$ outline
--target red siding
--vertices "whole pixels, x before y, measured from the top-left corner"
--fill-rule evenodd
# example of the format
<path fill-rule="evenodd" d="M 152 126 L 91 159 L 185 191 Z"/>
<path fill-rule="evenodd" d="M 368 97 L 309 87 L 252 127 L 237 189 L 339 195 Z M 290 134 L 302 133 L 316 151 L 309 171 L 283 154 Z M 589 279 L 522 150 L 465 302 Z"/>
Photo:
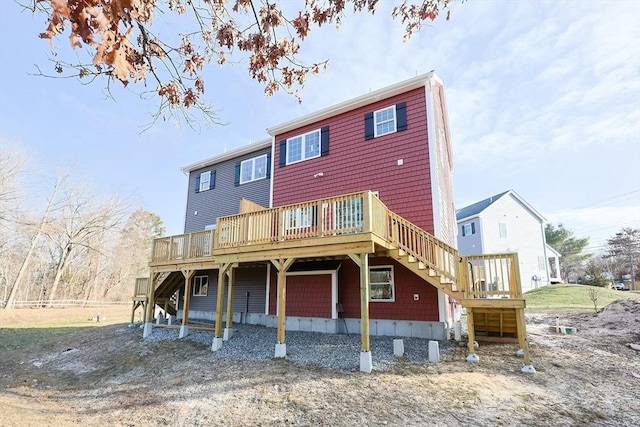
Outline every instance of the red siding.
<path fill-rule="evenodd" d="M 331 275 L 326 274 L 318 275 L 287 276 L 286 291 L 286 316 L 312 317 L 331 318 L 332 307 L 331 304 Z M 270 293 L 269 310 L 270 314 L 276 315 L 277 287 L 277 275 L 272 277 Z"/>
<path fill-rule="evenodd" d="M 286 133 L 277 135 L 274 154 L 275 168 L 273 180 L 273 206 L 277 206 L 325 197 L 365 190 L 379 191 L 381 200 L 391 209 L 429 232 L 433 232 L 432 189 L 430 179 L 430 166 L 427 139 L 426 104 L 424 87 L 413 90 Z M 317 129 L 329 125 L 329 155 L 282 167 L 278 165 L 279 153 L 279 141 Z M 364 141 L 364 114 L 393 105 L 400 102 L 407 102 L 407 130 Z M 398 159 L 403 159 L 403 166 L 397 166 Z M 324 176 L 313 178 L 319 172 L 323 172 Z"/>
<path fill-rule="evenodd" d="M 370 302 L 370 319 L 416 320 L 421 321 L 439 321 L 437 289 L 426 282 L 390 258 L 370 258 L 370 265 L 393 265 L 394 271 L 394 281 L 396 297 L 394 302 Z M 360 304 L 359 269 L 353 262 L 344 260 L 339 272 L 339 302 L 343 304 L 344 311 L 343 318 L 360 318 Z M 419 301 L 414 301 L 414 294 L 419 294 Z"/>

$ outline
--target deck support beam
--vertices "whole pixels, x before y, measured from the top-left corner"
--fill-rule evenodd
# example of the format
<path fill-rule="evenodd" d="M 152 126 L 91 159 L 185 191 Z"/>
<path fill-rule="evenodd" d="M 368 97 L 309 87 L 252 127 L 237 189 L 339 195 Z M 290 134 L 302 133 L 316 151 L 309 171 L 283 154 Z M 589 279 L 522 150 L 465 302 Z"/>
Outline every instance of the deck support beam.
<path fill-rule="evenodd" d="M 191 295 L 191 280 L 196 270 L 181 270 L 185 280 L 184 288 L 183 309 L 183 316 L 179 334 L 179 338 L 185 338 L 189 333 L 188 320 L 189 310 Z"/>
<path fill-rule="evenodd" d="M 218 273 L 217 294 L 216 309 L 215 334 L 212 345 L 212 351 L 216 351 L 222 348 L 223 338 L 223 332 L 222 328 L 224 304 L 224 290 L 225 278 L 227 275 L 227 271 L 232 267 L 233 263 L 226 263 L 219 266 Z"/>
<path fill-rule="evenodd" d="M 524 309 L 516 309 L 516 315 L 517 333 L 520 349 L 517 353 L 521 352 L 524 359 L 524 365 L 521 370 L 521 372 L 526 373 L 536 373 L 535 369 L 531 363 L 530 358 L 528 345 L 528 341 L 526 331 L 526 321 L 524 313 Z"/>
<path fill-rule="evenodd" d="M 143 332 L 143 339 L 151 335 L 153 327 L 153 317 L 155 306 L 155 284 L 159 276 L 159 273 L 151 273 L 149 277 L 147 293 L 147 302 L 145 312 L 145 322 Z"/>
<path fill-rule="evenodd" d="M 372 372 L 372 357 L 370 349 L 370 328 L 369 305 L 370 296 L 369 275 L 369 260 L 367 252 L 362 254 L 347 254 L 360 269 L 361 324 L 361 342 L 360 365 L 360 371 L 368 373 Z"/>
<path fill-rule="evenodd" d="M 227 271 L 228 280 L 227 291 L 227 310 L 226 323 L 223 335 L 223 341 L 227 341 L 232 338 L 233 332 L 233 297 L 234 291 L 233 291 L 235 272 L 235 270 L 232 265 Z"/>
<path fill-rule="evenodd" d="M 475 326 L 473 308 L 467 308 L 467 313 L 468 335 L 468 349 L 467 362 L 471 363 L 475 363 L 479 362 L 479 358 L 475 351 Z"/>
<path fill-rule="evenodd" d="M 275 348 L 275 358 L 282 358 L 286 357 L 286 272 L 296 260 L 296 258 L 289 258 L 285 259 L 271 259 L 272 263 L 278 271 L 277 288 L 277 323 L 278 327 L 277 336 L 277 342 Z"/>

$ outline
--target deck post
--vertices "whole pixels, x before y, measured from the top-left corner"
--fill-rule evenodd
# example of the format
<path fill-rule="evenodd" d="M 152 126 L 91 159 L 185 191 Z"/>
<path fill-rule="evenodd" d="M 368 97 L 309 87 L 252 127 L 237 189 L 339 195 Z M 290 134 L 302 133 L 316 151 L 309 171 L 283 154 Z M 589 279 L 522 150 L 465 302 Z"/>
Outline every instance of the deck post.
<path fill-rule="evenodd" d="M 182 323 L 179 334 L 179 338 L 183 338 L 187 336 L 189 332 L 188 323 L 188 318 L 190 301 L 191 293 L 191 280 L 194 274 L 195 274 L 195 270 L 182 270 L 185 280 L 183 310 L 183 314 Z"/>
<path fill-rule="evenodd" d="M 467 308 L 467 313 L 468 335 L 468 350 L 469 352 L 466 360 L 470 363 L 475 363 L 479 362 L 479 358 L 475 352 L 475 331 L 474 314 L 472 308 Z"/>
<path fill-rule="evenodd" d="M 277 337 L 277 342 L 275 348 L 275 358 L 282 358 L 286 357 L 286 273 L 295 260 L 295 258 L 290 258 L 286 259 L 271 260 L 271 261 L 278 271 L 277 288 L 277 322 L 278 326 Z"/>
<path fill-rule="evenodd" d="M 154 299 L 155 289 L 155 283 L 157 279 L 158 275 L 157 273 L 151 273 L 149 278 L 147 292 L 147 301 L 145 309 L 145 322 L 143 332 L 143 339 L 151 335 L 152 331 L 153 312 L 155 307 Z"/>
<path fill-rule="evenodd" d="M 516 309 L 516 316 L 517 332 L 520 349 L 518 350 L 517 355 L 521 354 L 524 358 L 524 364 L 522 368 L 521 367 L 521 372 L 526 373 L 535 373 L 536 371 L 531 363 L 528 345 L 528 341 L 526 333 L 526 322 L 524 314 L 524 309 Z"/>
<path fill-rule="evenodd" d="M 222 348 L 223 340 L 223 333 L 222 329 L 223 315 L 224 303 L 223 305 L 224 291 L 224 286 L 226 273 L 231 264 L 227 263 L 220 266 L 218 272 L 217 296 L 216 307 L 215 334 L 212 345 L 212 351 L 216 351 Z"/>
<path fill-rule="evenodd" d="M 360 269 L 361 324 L 361 342 L 360 365 L 360 371 L 368 373 L 372 372 L 372 357 L 370 349 L 370 330 L 369 307 L 370 292 L 369 279 L 369 274 L 368 253 L 362 254 L 347 254 L 356 264 Z"/>
<path fill-rule="evenodd" d="M 233 334 L 233 295 L 234 277 L 235 269 L 231 266 L 227 272 L 228 279 L 227 292 L 227 307 L 226 326 L 224 330 L 223 337 L 223 341 L 227 341 L 232 338 Z"/>
<path fill-rule="evenodd" d="M 135 319 L 135 311 L 137 307 L 137 301 L 133 301 L 133 305 L 131 315 L 131 322 L 129 323 L 133 324 Z"/>

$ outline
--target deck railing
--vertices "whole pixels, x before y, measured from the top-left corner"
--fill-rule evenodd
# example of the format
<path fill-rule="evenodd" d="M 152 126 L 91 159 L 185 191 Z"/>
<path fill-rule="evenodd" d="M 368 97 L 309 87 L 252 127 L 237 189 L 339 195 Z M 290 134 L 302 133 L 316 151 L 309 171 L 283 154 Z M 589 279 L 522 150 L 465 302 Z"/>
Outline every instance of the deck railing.
<path fill-rule="evenodd" d="M 134 297 L 134 298 L 138 298 L 147 296 L 148 290 L 148 278 L 144 277 L 145 278 L 136 278 L 135 284 Z"/>
<path fill-rule="evenodd" d="M 361 192 L 299 203 L 242 214 L 223 217 L 218 219 L 217 248 L 227 248 L 266 243 L 358 233 L 370 231 L 370 227 L 365 220 L 370 192 Z"/>
<path fill-rule="evenodd" d="M 216 231 L 211 230 L 154 239 L 152 261 L 183 260 L 210 256 L 214 249 L 227 249 L 285 241 L 327 237 L 370 232 L 393 244 L 449 282 L 455 287 L 457 272 L 458 255 L 456 250 L 388 209 L 371 191 L 365 191 L 250 212 L 218 218 Z"/>
<path fill-rule="evenodd" d="M 522 298 L 522 292 L 519 273 L 517 253 L 505 253 L 503 254 L 475 255 L 462 257 L 462 265 L 466 267 L 466 282 L 467 284 L 465 292 L 467 298 Z"/>

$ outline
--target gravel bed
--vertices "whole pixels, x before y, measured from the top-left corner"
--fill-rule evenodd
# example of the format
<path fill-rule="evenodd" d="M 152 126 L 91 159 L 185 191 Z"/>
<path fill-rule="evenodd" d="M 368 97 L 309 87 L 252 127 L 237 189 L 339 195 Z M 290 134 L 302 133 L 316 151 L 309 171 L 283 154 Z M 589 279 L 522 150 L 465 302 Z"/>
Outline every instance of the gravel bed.
<path fill-rule="evenodd" d="M 287 359 L 301 365 L 317 366 L 329 369 L 348 372 L 359 371 L 360 334 L 329 334 L 312 332 L 286 331 Z M 232 338 L 224 343 L 221 349 L 214 353 L 215 357 L 228 360 L 264 360 L 273 358 L 277 339 L 277 329 L 256 325 L 234 324 L 234 333 Z M 400 360 L 393 353 L 393 336 L 370 336 L 370 343 L 374 371 L 387 370 Z M 402 361 L 419 364 L 428 363 L 428 339 L 403 337 L 405 353 Z M 144 340 L 150 342 L 168 340 L 178 340 L 179 329 L 154 328 L 152 334 Z M 210 347 L 213 341 L 214 333 L 210 331 L 191 330 L 185 339 L 197 342 Z M 441 361 L 451 359 L 453 352 L 452 343 L 444 341 L 439 341 Z"/>

